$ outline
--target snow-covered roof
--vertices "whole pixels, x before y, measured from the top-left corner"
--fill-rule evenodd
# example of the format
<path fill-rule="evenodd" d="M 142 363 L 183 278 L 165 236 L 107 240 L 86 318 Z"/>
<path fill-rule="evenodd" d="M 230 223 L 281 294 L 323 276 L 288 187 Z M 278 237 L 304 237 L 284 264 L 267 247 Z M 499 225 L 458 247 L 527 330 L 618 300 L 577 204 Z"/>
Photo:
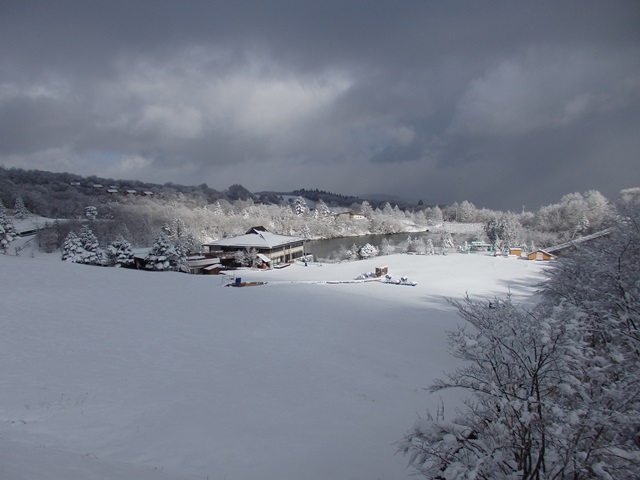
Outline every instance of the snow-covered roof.
<path fill-rule="evenodd" d="M 206 267 L 212 265 L 220 266 L 220 259 L 216 257 L 217 258 L 195 257 L 190 257 L 187 261 L 189 267 L 193 268 L 202 267 Z"/>
<path fill-rule="evenodd" d="M 133 249 L 134 258 L 143 259 L 145 259 L 151 250 L 150 246 L 147 248 L 141 248 Z"/>
<path fill-rule="evenodd" d="M 588 235 L 581 237 L 576 238 L 568 242 L 550 247 L 545 249 L 546 253 L 556 253 L 566 249 L 574 247 L 579 244 L 583 243 L 603 237 L 609 235 L 614 229 L 609 228 L 604 230 Z"/>
<path fill-rule="evenodd" d="M 271 249 L 305 240 L 300 237 L 296 237 L 280 235 L 265 231 L 260 231 L 253 229 L 248 233 L 243 235 L 221 239 L 207 244 L 207 246 L 228 247 L 241 247 L 262 249 L 266 248 Z"/>
<path fill-rule="evenodd" d="M 215 264 L 214 264 L 204 267 L 203 270 L 208 271 L 214 270 L 215 269 L 222 268 L 222 265 L 219 263 Z"/>

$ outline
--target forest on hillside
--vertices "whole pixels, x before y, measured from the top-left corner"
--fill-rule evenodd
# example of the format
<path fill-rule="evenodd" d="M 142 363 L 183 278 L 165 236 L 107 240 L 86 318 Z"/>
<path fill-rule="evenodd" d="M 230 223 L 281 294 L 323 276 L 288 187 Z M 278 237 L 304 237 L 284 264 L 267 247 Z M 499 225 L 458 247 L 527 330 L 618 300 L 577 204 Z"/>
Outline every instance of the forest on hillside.
<path fill-rule="evenodd" d="M 543 248 L 596 232 L 607 227 L 616 216 L 615 199 L 609 200 L 596 190 L 566 194 L 556 203 L 542 207 L 536 212 L 505 212 L 479 208 L 466 200 L 448 205 L 392 205 L 387 202 L 381 205 L 353 197 L 315 190 L 296 190 L 285 200 L 283 195 L 269 194 L 255 195 L 239 184 L 218 192 L 204 184 L 198 186 L 158 185 L 135 181 L 122 181 L 62 173 L 0 168 L 0 200 L 5 209 L 5 218 L 35 215 L 48 219 L 49 228 L 40 232 L 38 240 L 41 249 L 48 252 L 60 249 L 70 232 L 78 232 L 87 224 L 100 245 L 105 246 L 122 237 L 134 247 L 150 247 L 161 234 L 171 242 L 179 242 L 186 251 L 198 251 L 202 244 L 224 237 L 242 234 L 253 226 L 260 225 L 275 233 L 316 239 L 423 231 L 435 226 L 442 232 L 442 241 L 453 247 L 464 242 L 479 241 L 489 242 L 497 248 L 518 245 L 534 248 Z M 465 235 L 447 236 L 447 226 L 455 223 L 476 224 L 480 227 Z M 412 245 L 417 254 L 429 251 L 426 245 Z M 361 214 L 358 216 L 339 214 L 347 211 Z M 629 195 L 639 189 L 628 189 L 625 194 Z"/>

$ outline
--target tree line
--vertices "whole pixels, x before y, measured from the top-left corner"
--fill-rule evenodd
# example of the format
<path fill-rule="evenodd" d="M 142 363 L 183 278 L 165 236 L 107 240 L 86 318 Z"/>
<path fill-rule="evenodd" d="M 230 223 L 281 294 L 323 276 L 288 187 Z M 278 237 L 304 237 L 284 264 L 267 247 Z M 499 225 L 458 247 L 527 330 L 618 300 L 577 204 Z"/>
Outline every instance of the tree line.
<path fill-rule="evenodd" d="M 438 228 L 445 231 L 448 223 L 475 223 L 480 227 L 465 236 L 454 236 L 459 245 L 466 241 L 487 241 L 498 247 L 521 245 L 530 249 L 548 247 L 605 228 L 617 214 L 611 202 L 595 190 L 565 195 L 558 203 L 542 207 L 536 212 L 504 212 L 475 207 L 469 200 L 445 206 L 416 205 L 404 209 L 389 203 L 373 204 L 366 200 L 354 201 L 355 197 L 344 196 L 345 203 L 351 202 L 348 207 L 337 208 L 332 201 L 336 196 L 319 190 L 299 190 L 306 195 L 285 200 L 281 197 L 264 202 L 240 185 L 233 185 L 222 193 L 203 185 L 189 187 L 167 184 L 162 186 L 132 181 L 120 181 L 62 173 L 0 168 L 0 198 L 11 214 L 17 217 L 32 214 L 50 218 L 48 229 L 41 231 L 38 240 L 40 247 L 48 252 L 60 249 L 70 231 L 78 233 L 83 224 L 89 221 L 100 245 L 106 246 L 120 236 L 135 247 L 150 247 L 161 233 L 171 240 L 178 240 L 189 249 L 197 249 L 202 244 L 225 237 L 241 234 L 253 226 L 261 225 L 275 233 L 314 239 L 408 232 Z M 110 195 L 105 192 L 107 186 L 121 186 L 141 190 L 150 189 L 155 195 L 145 197 L 134 195 Z M 346 210 L 361 214 L 361 219 L 338 213 Z M 416 243 L 413 248 L 421 251 L 426 248 Z M 101 190 L 94 188 L 96 182 L 104 186 Z"/>

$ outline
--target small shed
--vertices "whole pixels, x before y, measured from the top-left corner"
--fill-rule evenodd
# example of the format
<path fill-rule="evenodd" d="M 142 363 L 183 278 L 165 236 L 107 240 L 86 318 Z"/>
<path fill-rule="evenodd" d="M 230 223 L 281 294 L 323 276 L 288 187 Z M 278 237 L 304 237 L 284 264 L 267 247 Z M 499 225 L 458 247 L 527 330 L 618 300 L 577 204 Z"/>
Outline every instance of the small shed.
<path fill-rule="evenodd" d="M 508 254 L 513 256 L 520 257 L 522 256 L 523 251 L 522 247 L 510 247 L 508 253 Z"/>
<path fill-rule="evenodd" d="M 548 261 L 555 259 L 556 257 L 553 255 L 544 250 L 539 249 L 535 251 L 528 254 L 527 257 L 529 260 Z"/>
<path fill-rule="evenodd" d="M 220 264 L 215 264 L 204 267 L 202 270 L 203 275 L 204 274 L 213 275 L 217 275 L 221 273 L 224 269 L 224 267 Z"/>
<path fill-rule="evenodd" d="M 381 267 L 376 267 L 375 269 L 375 273 L 376 277 L 380 277 L 384 275 L 388 274 L 388 266 L 383 266 Z"/>

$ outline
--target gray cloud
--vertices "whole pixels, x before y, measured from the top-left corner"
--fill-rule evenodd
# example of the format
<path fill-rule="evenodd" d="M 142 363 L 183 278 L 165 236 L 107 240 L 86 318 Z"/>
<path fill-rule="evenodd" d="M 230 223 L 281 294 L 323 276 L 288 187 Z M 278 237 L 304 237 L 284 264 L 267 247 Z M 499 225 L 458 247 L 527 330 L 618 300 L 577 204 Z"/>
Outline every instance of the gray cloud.
<path fill-rule="evenodd" d="M 163 182 L 206 183 L 219 189 L 238 182 L 253 190 L 313 187 L 347 193 L 395 193 L 432 202 L 472 201 L 479 206 L 512 209 L 555 202 L 565 193 L 596 188 L 611 198 L 622 188 L 634 186 L 628 172 L 636 166 L 640 125 L 640 9 L 635 1 L 506 2 L 275 1 L 205 2 L 88 2 L 63 0 L 59 2 L 2 2 L 0 14 L 0 164 Z"/>

